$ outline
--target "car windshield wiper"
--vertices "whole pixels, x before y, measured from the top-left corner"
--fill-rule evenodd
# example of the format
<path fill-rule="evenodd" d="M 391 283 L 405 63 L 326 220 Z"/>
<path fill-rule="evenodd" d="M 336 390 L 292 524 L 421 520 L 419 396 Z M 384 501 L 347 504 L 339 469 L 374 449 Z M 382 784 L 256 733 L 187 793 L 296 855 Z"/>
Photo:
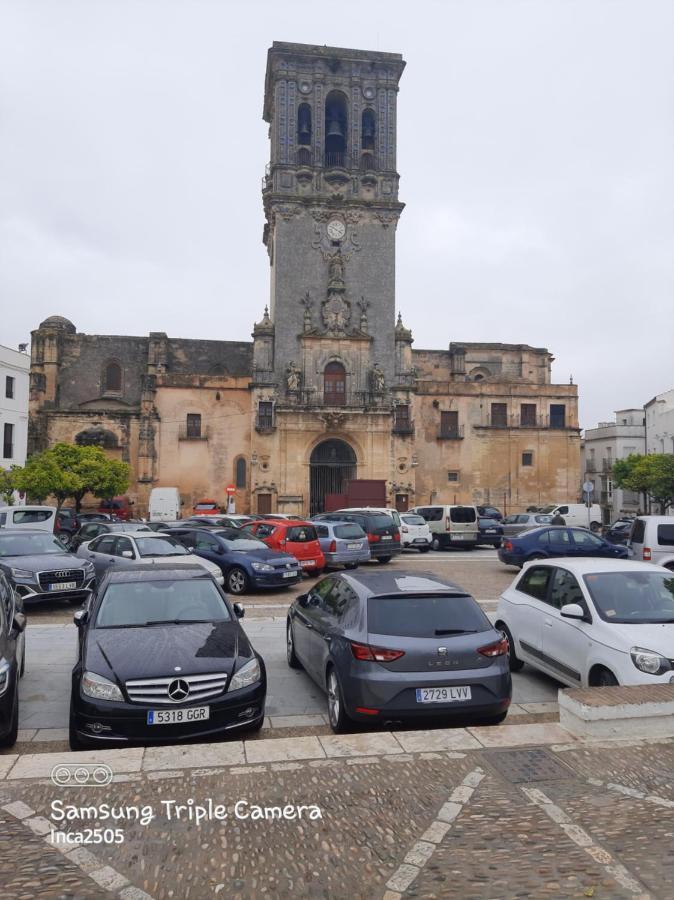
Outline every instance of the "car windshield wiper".
<path fill-rule="evenodd" d="M 438 629 L 433 633 L 437 636 L 457 634 L 462 634 L 477 633 L 477 630 L 473 629 Z"/>
<path fill-rule="evenodd" d="M 169 620 L 154 620 L 143 623 L 140 625 L 147 626 L 174 624 L 186 624 L 207 623 L 211 620 L 183 619 L 173 619 Z"/>

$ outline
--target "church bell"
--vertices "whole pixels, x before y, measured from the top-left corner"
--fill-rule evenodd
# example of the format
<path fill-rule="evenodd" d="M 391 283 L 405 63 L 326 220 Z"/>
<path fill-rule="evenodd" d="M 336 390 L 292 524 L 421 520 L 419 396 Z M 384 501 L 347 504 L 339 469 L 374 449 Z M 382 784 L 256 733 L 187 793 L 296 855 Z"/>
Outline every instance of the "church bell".
<path fill-rule="evenodd" d="M 338 119 L 334 118 L 330 120 L 327 128 L 326 137 L 330 138 L 333 137 L 344 138 L 344 132 L 343 127 L 341 123 Z"/>

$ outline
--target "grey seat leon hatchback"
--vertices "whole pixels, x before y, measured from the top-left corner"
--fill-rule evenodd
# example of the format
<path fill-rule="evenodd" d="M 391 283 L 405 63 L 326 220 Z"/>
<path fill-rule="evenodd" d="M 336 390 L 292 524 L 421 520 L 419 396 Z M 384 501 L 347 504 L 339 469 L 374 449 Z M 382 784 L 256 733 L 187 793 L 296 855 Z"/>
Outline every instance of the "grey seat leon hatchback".
<path fill-rule="evenodd" d="M 356 722 L 389 723 L 410 720 L 476 719 L 494 725 L 505 719 L 512 695 L 508 643 L 503 634 L 492 625 L 474 598 L 459 586 L 431 574 L 400 571 L 375 572 L 340 572 L 323 577 L 305 594 L 298 596 L 290 607 L 287 620 L 287 662 L 293 668 L 302 668 L 326 692 L 330 725 L 335 732 L 345 731 Z"/>

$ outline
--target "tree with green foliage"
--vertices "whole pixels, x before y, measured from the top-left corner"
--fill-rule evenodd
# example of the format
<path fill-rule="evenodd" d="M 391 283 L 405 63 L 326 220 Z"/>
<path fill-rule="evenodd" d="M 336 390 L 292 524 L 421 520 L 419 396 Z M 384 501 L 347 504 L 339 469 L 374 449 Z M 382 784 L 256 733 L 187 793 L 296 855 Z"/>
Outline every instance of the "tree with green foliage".
<path fill-rule="evenodd" d="M 658 504 L 662 513 L 674 504 L 674 454 L 654 454 L 644 455 L 632 454 L 625 459 L 617 460 L 612 469 L 612 476 L 615 485 L 621 488 L 643 494 L 651 499 L 654 503 Z"/>
<path fill-rule="evenodd" d="M 0 495 L 7 505 L 13 505 L 13 493 L 15 489 L 14 483 L 13 470 L 16 467 L 12 467 L 12 469 L 8 470 L 0 468 Z"/>
<path fill-rule="evenodd" d="M 130 467 L 125 463 L 107 457 L 101 448 L 93 446 L 82 446 L 60 443 L 30 458 L 24 468 L 17 471 L 14 478 L 15 488 L 26 492 L 31 499 L 41 503 L 49 496 L 55 496 L 59 509 L 67 498 L 75 500 L 76 510 L 80 510 L 82 500 L 89 491 L 100 498 L 110 498 L 127 490 L 130 479 Z"/>

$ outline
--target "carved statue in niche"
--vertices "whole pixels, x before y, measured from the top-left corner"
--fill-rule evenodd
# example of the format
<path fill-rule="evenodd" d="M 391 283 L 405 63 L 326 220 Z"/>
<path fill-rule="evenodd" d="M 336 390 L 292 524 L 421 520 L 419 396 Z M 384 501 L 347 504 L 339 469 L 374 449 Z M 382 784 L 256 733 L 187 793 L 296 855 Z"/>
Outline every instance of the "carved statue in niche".
<path fill-rule="evenodd" d="M 385 377 L 383 372 L 378 363 L 375 363 L 373 368 L 371 371 L 371 384 L 374 392 L 381 393 L 385 390 Z"/>
<path fill-rule="evenodd" d="M 301 371 L 292 360 L 286 370 L 286 379 L 288 392 L 296 392 L 300 390 L 301 382 Z"/>
<path fill-rule="evenodd" d="M 344 261 L 340 249 L 329 258 L 329 275 L 328 284 L 329 288 L 344 289 Z"/>
<path fill-rule="evenodd" d="M 314 303 L 310 295 L 310 291 L 307 291 L 303 298 L 299 301 L 304 308 L 303 329 L 305 333 L 312 331 L 312 312 Z"/>
<path fill-rule="evenodd" d="M 370 302 L 365 300 L 364 296 L 362 296 L 360 301 L 358 301 L 358 306 L 361 311 L 360 318 L 360 329 L 362 333 L 367 333 L 368 329 L 368 325 L 367 310 L 370 306 Z"/>

